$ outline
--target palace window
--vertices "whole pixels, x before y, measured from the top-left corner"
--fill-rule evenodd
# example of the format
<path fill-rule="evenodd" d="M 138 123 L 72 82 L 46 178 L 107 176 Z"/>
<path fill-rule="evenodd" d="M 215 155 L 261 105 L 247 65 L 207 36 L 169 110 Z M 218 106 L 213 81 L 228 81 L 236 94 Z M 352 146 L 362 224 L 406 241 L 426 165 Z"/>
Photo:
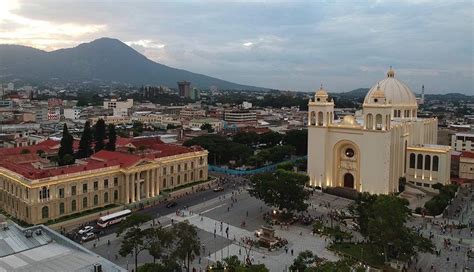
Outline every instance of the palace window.
<path fill-rule="evenodd" d="M 76 211 L 76 200 L 72 200 L 71 203 L 71 211 Z"/>
<path fill-rule="evenodd" d="M 105 192 L 104 195 L 104 203 L 108 203 L 109 201 L 109 197 L 108 192 Z"/>
<path fill-rule="evenodd" d="M 417 169 L 423 169 L 423 156 L 422 154 L 418 154 L 417 159 Z"/>
<path fill-rule="evenodd" d="M 94 190 L 98 190 L 98 181 L 94 181 L 93 186 Z"/>
<path fill-rule="evenodd" d="M 413 153 L 411 153 L 410 156 L 410 168 L 413 168 L 414 170 L 416 163 L 416 155 Z"/>
<path fill-rule="evenodd" d="M 74 185 L 72 186 L 71 187 L 71 194 L 72 196 L 76 195 L 76 186 Z"/>
<path fill-rule="evenodd" d="M 42 219 L 47 219 L 49 216 L 49 208 L 46 206 L 45 205 L 42 209 Z"/>
<path fill-rule="evenodd" d="M 64 198 L 65 196 L 64 192 L 64 188 L 59 188 L 59 196 L 60 198 Z"/>
<path fill-rule="evenodd" d="M 430 155 L 425 155 L 425 168 L 423 169 L 428 170 L 430 170 L 431 166 L 431 159 Z"/>
<path fill-rule="evenodd" d="M 83 186 L 83 193 L 87 193 L 88 189 L 87 183 L 84 183 Z"/>
<path fill-rule="evenodd" d="M 114 193 L 114 200 L 118 200 L 118 190 L 115 190 Z"/>
<path fill-rule="evenodd" d="M 98 194 L 94 195 L 93 201 L 93 205 L 96 206 L 98 205 L 98 195 L 96 195 Z"/>
<path fill-rule="evenodd" d="M 39 193 L 40 200 L 41 199 L 48 199 L 49 197 L 49 189 L 45 188 L 47 187 L 42 187 Z"/>
<path fill-rule="evenodd" d="M 65 213 L 65 207 L 64 202 L 61 202 L 59 205 L 59 212 L 61 215 Z"/>
<path fill-rule="evenodd" d="M 104 188 L 108 188 L 108 179 L 104 179 Z"/>
<path fill-rule="evenodd" d="M 87 208 L 88 202 L 88 201 L 87 197 L 84 197 L 82 202 L 82 206 L 83 208 Z"/>
<path fill-rule="evenodd" d="M 433 168 L 432 170 L 434 171 L 438 171 L 439 165 L 439 160 L 438 156 L 433 156 Z"/>
<path fill-rule="evenodd" d="M 118 186 L 118 178 L 116 177 L 114 177 L 114 187 Z"/>

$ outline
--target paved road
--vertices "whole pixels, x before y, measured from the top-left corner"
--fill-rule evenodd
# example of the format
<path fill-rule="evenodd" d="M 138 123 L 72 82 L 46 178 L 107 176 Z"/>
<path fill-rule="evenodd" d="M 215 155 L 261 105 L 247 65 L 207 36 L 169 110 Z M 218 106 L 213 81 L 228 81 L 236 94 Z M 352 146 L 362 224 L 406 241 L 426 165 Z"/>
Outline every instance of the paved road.
<path fill-rule="evenodd" d="M 169 199 L 178 203 L 176 207 L 171 208 L 167 208 L 165 203 L 163 203 L 140 210 L 139 210 L 134 213 L 143 214 L 147 214 L 153 217 L 153 218 L 157 218 L 158 215 L 161 216 L 168 214 L 178 209 L 182 209 L 186 206 L 192 206 L 204 202 L 209 199 L 217 197 L 222 196 L 227 193 L 234 188 L 234 182 L 227 182 L 219 186 L 224 187 L 224 191 L 214 192 L 212 189 L 213 187 L 204 191 L 197 192 L 182 196 L 184 197 Z M 102 230 L 104 232 L 100 235 L 103 236 L 117 232 L 120 224 L 116 224 Z M 69 232 L 69 237 L 74 237 L 75 231 Z M 95 231 L 98 232 L 99 228 L 94 224 Z M 79 241 L 80 237 L 77 237 L 72 240 Z M 158 220 L 162 220 L 159 217 Z"/>

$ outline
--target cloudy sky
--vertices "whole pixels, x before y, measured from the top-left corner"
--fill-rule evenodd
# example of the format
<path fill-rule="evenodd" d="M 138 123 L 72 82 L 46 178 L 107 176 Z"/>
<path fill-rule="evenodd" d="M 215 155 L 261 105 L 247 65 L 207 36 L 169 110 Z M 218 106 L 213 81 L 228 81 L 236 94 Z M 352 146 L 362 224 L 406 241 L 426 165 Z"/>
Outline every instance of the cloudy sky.
<path fill-rule="evenodd" d="M 426 1 L 422 0 L 372 1 L 351 0 L 317 1 L 171 1 L 134 1 L 130 0 L 108 1 L 91 0 L 79 1 L 62 0 L 52 1 L 37 0 L 33 1 L 0 0 L 0 43 L 28 45 L 49 51 L 61 48 L 70 47 L 102 37 L 118 38 L 153 60 L 167 65 L 213 76 L 238 83 L 299 91 L 309 91 L 318 88 L 322 82 L 329 91 L 346 91 L 361 87 L 369 87 L 385 77 L 386 70 L 392 65 L 396 72 L 396 77 L 409 84 L 416 93 L 423 83 L 428 92 L 439 93 L 455 91 L 474 94 L 474 77 L 473 62 L 474 10 L 473 1 Z"/>

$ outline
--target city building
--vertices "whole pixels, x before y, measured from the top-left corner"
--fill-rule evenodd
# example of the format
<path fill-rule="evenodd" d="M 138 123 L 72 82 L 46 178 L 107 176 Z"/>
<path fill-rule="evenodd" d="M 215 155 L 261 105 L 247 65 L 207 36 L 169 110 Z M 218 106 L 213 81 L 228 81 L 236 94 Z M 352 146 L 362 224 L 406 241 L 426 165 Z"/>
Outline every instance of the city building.
<path fill-rule="evenodd" d="M 457 133 L 451 136 L 451 148 L 456 151 L 474 151 L 474 133 L 469 133 L 465 132 L 467 133 Z"/>
<path fill-rule="evenodd" d="M 205 117 L 206 115 L 206 111 L 203 109 L 190 107 L 186 107 L 180 111 L 179 115 L 181 119 L 187 119 L 187 120 L 195 118 Z"/>
<path fill-rule="evenodd" d="M 342 187 L 351 188 L 361 192 L 384 194 L 398 192 L 399 179 L 403 177 L 409 182 L 422 187 L 430 188 L 437 183 L 446 184 L 450 183 L 450 147 L 437 145 L 437 118 L 417 118 L 418 105 L 415 96 L 407 85 L 395 78 L 395 72 L 391 69 L 387 72 L 387 77 L 371 88 L 364 99 L 363 108 L 358 116 L 347 115 L 336 121 L 334 117 L 334 102 L 329 100 L 328 93 L 321 87 L 309 103 L 308 118 L 308 173 L 311 186 L 330 187 Z"/>
<path fill-rule="evenodd" d="M 44 225 L 40 225 L 27 228 L 23 228 L 13 223 L 0 218 L 0 224 L 2 227 L 0 234 L 0 271 L 69 271 L 80 272 L 84 271 L 99 272 L 125 272 L 126 270 L 108 260 L 76 243 L 72 241 Z"/>
<path fill-rule="evenodd" d="M 47 158 L 55 156 L 59 148 L 59 141 L 50 139 L 29 147 L 0 149 L 0 208 L 15 217 L 28 223 L 35 224 L 42 223 L 68 215 L 112 204 L 128 204 L 155 197 L 162 191 L 193 182 L 204 180 L 208 179 L 207 156 L 208 152 L 200 147 L 185 147 L 177 145 L 163 143 L 158 137 L 140 137 L 136 138 L 118 138 L 116 151 L 110 151 L 102 150 L 85 159 L 76 160 L 75 164 L 60 167 Z M 74 147 L 78 146 L 79 141 L 75 140 Z"/>
<path fill-rule="evenodd" d="M 111 99 L 109 100 L 105 100 L 103 103 L 103 107 L 106 109 L 127 109 L 127 110 L 133 107 L 133 99 L 128 99 L 125 101 L 119 101 L 116 99 Z"/>
<path fill-rule="evenodd" d="M 189 121 L 188 127 L 193 128 L 201 128 L 202 125 L 207 124 L 211 125 L 214 130 L 214 131 L 219 132 L 223 129 L 223 121 L 215 118 L 203 118 L 201 119 L 193 119 Z"/>
<path fill-rule="evenodd" d="M 192 90 L 190 92 L 189 98 L 191 98 L 193 100 L 199 100 L 201 97 L 201 93 L 199 89 L 197 88 L 192 88 Z"/>
<path fill-rule="evenodd" d="M 459 178 L 471 181 L 474 181 L 474 154 L 473 152 L 469 152 L 463 151 L 465 152 L 462 152 L 459 158 Z"/>
<path fill-rule="evenodd" d="M 224 119 L 227 123 L 232 124 L 252 124 L 256 125 L 257 121 L 257 117 L 256 113 L 248 110 L 230 110 L 224 112 Z"/>
<path fill-rule="evenodd" d="M 189 99 L 191 90 L 190 85 L 191 83 L 187 81 L 179 81 L 181 82 L 177 82 L 178 86 L 178 93 L 180 97 L 188 97 Z"/>
<path fill-rule="evenodd" d="M 63 114 L 65 119 L 72 120 L 76 120 L 80 119 L 81 115 L 81 109 L 79 108 L 65 108 Z"/>

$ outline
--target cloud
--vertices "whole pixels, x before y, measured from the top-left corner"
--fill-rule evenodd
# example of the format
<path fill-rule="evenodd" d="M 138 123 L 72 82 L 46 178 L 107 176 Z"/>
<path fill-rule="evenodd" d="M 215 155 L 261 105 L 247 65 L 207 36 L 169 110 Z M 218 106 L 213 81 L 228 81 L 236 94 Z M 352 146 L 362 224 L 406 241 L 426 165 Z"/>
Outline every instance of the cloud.
<path fill-rule="evenodd" d="M 316 89 L 322 82 L 331 91 L 344 91 L 373 85 L 382 78 L 390 65 L 396 70 L 398 78 L 406 82 L 414 89 L 423 84 L 432 92 L 456 91 L 473 92 L 473 39 L 472 30 L 474 9 L 471 1 L 387 1 L 383 0 L 351 3 L 312 1 L 185 1 L 121 1 L 117 2 L 107 1 L 39 0 L 35 1 L 4 1 L 0 7 L 0 43 L 18 43 L 50 50 L 58 48 L 74 46 L 81 42 L 105 36 L 118 38 L 149 58 L 160 63 L 241 83 L 285 89 L 308 91 Z"/>

